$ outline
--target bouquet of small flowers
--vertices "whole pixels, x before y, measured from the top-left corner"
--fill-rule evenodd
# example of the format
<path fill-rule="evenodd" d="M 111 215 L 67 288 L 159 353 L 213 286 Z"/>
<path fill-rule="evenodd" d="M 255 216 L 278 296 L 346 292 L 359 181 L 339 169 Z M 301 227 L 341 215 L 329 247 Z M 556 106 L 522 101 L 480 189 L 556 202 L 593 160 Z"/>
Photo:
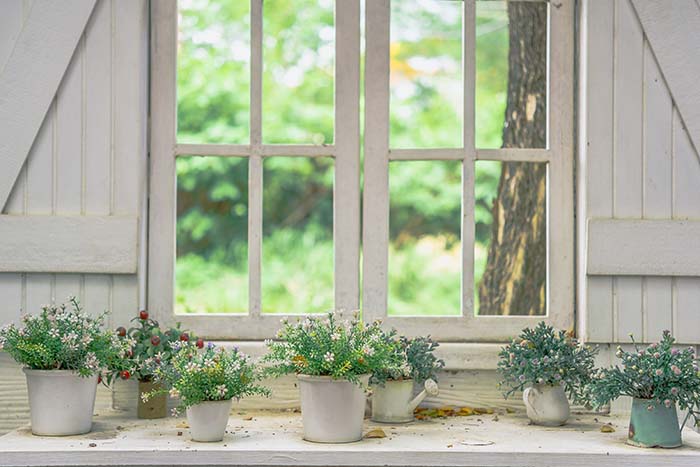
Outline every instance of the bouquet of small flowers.
<path fill-rule="evenodd" d="M 498 387 L 505 388 L 504 395 L 506 397 L 530 385 L 540 384 L 549 385 L 562 385 L 571 400 L 578 403 L 586 403 L 586 387 L 590 381 L 594 366 L 594 357 L 598 350 L 587 346 L 580 345 L 577 340 L 564 331 L 558 331 L 541 321 L 536 327 L 524 329 L 517 339 L 513 339 L 511 343 L 500 350 L 498 368 L 503 378 Z"/>
<path fill-rule="evenodd" d="M 410 339 L 404 336 L 397 337 L 394 329 L 386 335 L 393 343 L 394 358 L 389 366 L 379 369 L 372 374 L 370 383 L 376 385 L 382 385 L 389 380 L 413 379 L 418 385 L 422 385 L 427 379 L 437 380 L 437 372 L 444 367 L 444 361 L 436 357 L 433 352 L 440 345 L 431 340 L 430 336 L 424 337 L 418 337 Z"/>
<path fill-rule="evenodd" d="M 142 395 L 143 400 L 168 391 L 171 397 L 180 398 L 180 405 L 174 410 L 175 414 L 201 402 L 237 399 L 250 395 L 270 395 L 270 390 L 255 383 L 261 378 L 259 373 L 248 357 L 235 348 L 228 351 L 222 347 L 217 347 L 210 343 L 203 350 L 191 342 L 182 342 L 168 365 L 160 365 L 155 371 L 155 380 L 161 383 L 166 387 Z"/>
<path fill-rule="evenodd" d="M 68 302 L 60 305 L 46 305 L 38 315 L 23 315 L 21 328 L 11 323 L 0 330 L 0 350 L 6 351 L 19 363 L 36 370 L 72 370 L 84 377 L 89 377 L 106 369 L 111 370 L 118 367 L 128 348 L 125 342 L 119 339 L 116 334 L 102 329 L 107 312 L 94 317 L 85 313 L 76 297 L 70 297 Z"/>
<path fill-rule="evenodd" d="M 145 382 L 152 381 L 158 367 L 169 362 L 182 344 L 193 340 L 198 348 L 204 348 L 204 339 L 194 337 L 189 333 L 181 330 L 179 322 L 175 327 L 168 329 L 161 328 L 158 322 L 150 318 L 148 311 L 143 310 L 130 321 L 136 324 L 128 329 L 120 326 L 116 331 L 118 336 L 123 339 L 129 349 L 123 362 L 120 375 L 124 379 L 134 377 L 140 381 Z"/>
<path fill-rule="evenodd" d="M 358 312 L 349 320 L 342 320 L 342 312 L 330 313 L 323 317 L 307 317 L 294 323 L 283 319 L 283 327 L 277 334 L 278 341 L 266 341 L 270 352 L 261 360 L 268 364 L 267 375 L 278 376 L 291 373 L 313 376 L 330 376 L 334 379 L 344 379 L 360 385 L 360 376 L 371 374 L 390 365 L 395 357 L 394 343 L 382 330 L 378 321 L 368 325 L 360 321 Z"/>
<path fill-rule="evenodd" d="M 602 406 L 623 395 L 649 400 L 670 407 L 676 404 L 682 409 L 689 409 L 689 416 L 693 415 L 697 424 L 700 419 L 700 373 L 693 348 L 678 349 L 673 347 L 675 342 L 669 331 L 664 331 L 661 341 L 645 347 L 639 346 L 631 335 L 635 351 L 628 352 L 618 346 L 616 354 L 622 365 L 598 370 L 589 386 L 592 401 L 595 406 Z"/>

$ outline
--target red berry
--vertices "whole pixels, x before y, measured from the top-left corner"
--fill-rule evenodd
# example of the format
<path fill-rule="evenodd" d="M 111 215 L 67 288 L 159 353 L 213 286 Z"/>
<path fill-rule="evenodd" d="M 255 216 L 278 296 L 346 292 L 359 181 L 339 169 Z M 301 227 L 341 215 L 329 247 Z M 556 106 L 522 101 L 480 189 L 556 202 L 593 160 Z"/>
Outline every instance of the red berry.
<path fill-rule="evenodd" d="M 121 327 L 118 327 L 116 331 L 117 331 L 118 336 L 123 337 L 127 336 L 126 335 L 126 330 L 125 328 L 120 326 Z"/>
<path fill-rule="evenodd" d="M 139 312 L 139 318 L 142 320 L 147 320 L 149 317 L 149 315 L 147 311 L 145 310 L 143 310 Z"/>
<path fill-rule="evenodd" d="M 100 375 L 98 375 L 98 379 L 97 382 L 98 384 L 102 383 L 102 376 Z"/>
<path fill-rule="evenodd" d="M 186 333 L 182 333 L 181 335 L 180 333 L 179 339 L 180 341 L 184 341 L 185 342 L 189 341 L 189 335 Z"/>
<path fill-rule="evenodd" d="M 127 370 L 125 370 L 121 372 L 121 378 L 125 380 L 127 380 L 129 379 L 131 375 L 129 371 Z"/>
<path fill-rule="evenodd" d="M 127 351 L 127 355 L 129 358 L 133 357 L 134 354 L 132 349 L 130 349 Z"/>
<path fill-rule="evenodd" d="M 202 338 L 198 338 L 196 341 L 196 346 L 201 349 L 202 348 L 204 347 L 204 340 Z"/>
<path fill-rule="evenodd" d="M 150 340 L 152 345 L 154 346 L 158 346 L 159 345 L 161 341 L 159 336 L 155 335 L 153 336 L 152 336 Z"/>

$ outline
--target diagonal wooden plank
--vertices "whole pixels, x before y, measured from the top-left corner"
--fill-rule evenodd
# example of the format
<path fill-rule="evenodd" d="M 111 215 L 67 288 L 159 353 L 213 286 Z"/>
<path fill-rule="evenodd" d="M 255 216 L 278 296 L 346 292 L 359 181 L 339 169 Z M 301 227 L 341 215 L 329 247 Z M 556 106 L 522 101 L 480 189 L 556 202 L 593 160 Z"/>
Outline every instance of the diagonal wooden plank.
<path fill-rule="evenodd" d="M 675 103 L 680 113 L 696 150 L 700 149 L 700 88 L 697 84 L 697 80 L 700 75 L 700 7 L 695 0 L 676 0 L 669 2 L 654 0 L 633 0 L 633 4 Z"/>
<path fill-rule="evenodd" d="M 96 0 L 35 0 L 22 30 L 17 39 L 13 50 L 0 75 L 0 165 L 4 168 L 0 173 L 0 211 L 4 207 L 17 177 L 31 147 L 92 11 Z"/>

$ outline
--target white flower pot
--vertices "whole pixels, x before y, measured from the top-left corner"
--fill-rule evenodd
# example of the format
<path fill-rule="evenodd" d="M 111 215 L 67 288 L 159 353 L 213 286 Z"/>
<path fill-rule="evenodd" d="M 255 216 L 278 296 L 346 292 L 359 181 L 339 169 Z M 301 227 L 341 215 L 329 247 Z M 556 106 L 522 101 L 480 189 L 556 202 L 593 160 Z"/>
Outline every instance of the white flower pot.
<path fill-rule="evenodd" d="M 342 443 L 353 442 L 361 440 L 363 435 L 363 424 L 366 399 L 365 389 L 346 380 L 335 380 L 328 376 L 316 376 L 298 375 L 300 392 L 304 439 L 308 441 L 323 443 Z M 362 384 L 366 387 L 370 375 L 360 377 Z"/>
<path fill-rule="evenodd" d="M 35 370 L 26 368 L 22 371 L 26 374 L 31 418 L 31 425 L 32 433 L 36 435 L 53 436 L 62 436 L 84 434 L 91 430 L 98 375 L 87 377 L 80 377 L 76 372 L 69 370 Z"/>
<path fill-rule="evenodd" d="M 391 423 L 406 423 L 414 420 L 414 410 L 427 395 L 434 396 L 438 394 L 438 388 L 436 383 L 432 380 L 425 381 L 425 389 L 414 397 L 413 393 L 414 389 L 414 382 L 411 378 L 405 380 L 392 380 L 388 381 L 382 386 L 377 386 L 373 387 L 372 396 L 372 420 L 376 422 Z"/>
<path fill-rule="evenodd" d="M 533 424 L 549 426 L 560 426 L 565 424 L 570 415 L 569 403 L 562 385 L 555 385 L 537 384 L 525 389 L 523 393 L 523 400 L 525 404 L 528 417 Z"/>
<path fill-rule="evenodd" d="M 232 399 L 220 401 L 208 401 L 197 404 L 187 408 L 186 413 L 191 435 L 193 441 L 204 442 L 217 442 L 223 440 L 228 422 L 232 404 Z"/>

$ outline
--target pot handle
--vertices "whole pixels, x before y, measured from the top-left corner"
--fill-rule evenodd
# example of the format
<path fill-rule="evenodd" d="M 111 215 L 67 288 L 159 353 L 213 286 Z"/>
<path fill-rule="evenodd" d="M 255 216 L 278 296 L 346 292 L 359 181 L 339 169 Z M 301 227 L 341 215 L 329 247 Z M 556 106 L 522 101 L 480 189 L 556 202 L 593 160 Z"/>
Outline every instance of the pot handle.
<path fill-rule="evenodd" d="M 542 393 L 535 387 L 527 387 L 523 392 L 523 401 L 525 405 L 535 413 L 538 413 L 534 404 L 534 399 Z"/>

